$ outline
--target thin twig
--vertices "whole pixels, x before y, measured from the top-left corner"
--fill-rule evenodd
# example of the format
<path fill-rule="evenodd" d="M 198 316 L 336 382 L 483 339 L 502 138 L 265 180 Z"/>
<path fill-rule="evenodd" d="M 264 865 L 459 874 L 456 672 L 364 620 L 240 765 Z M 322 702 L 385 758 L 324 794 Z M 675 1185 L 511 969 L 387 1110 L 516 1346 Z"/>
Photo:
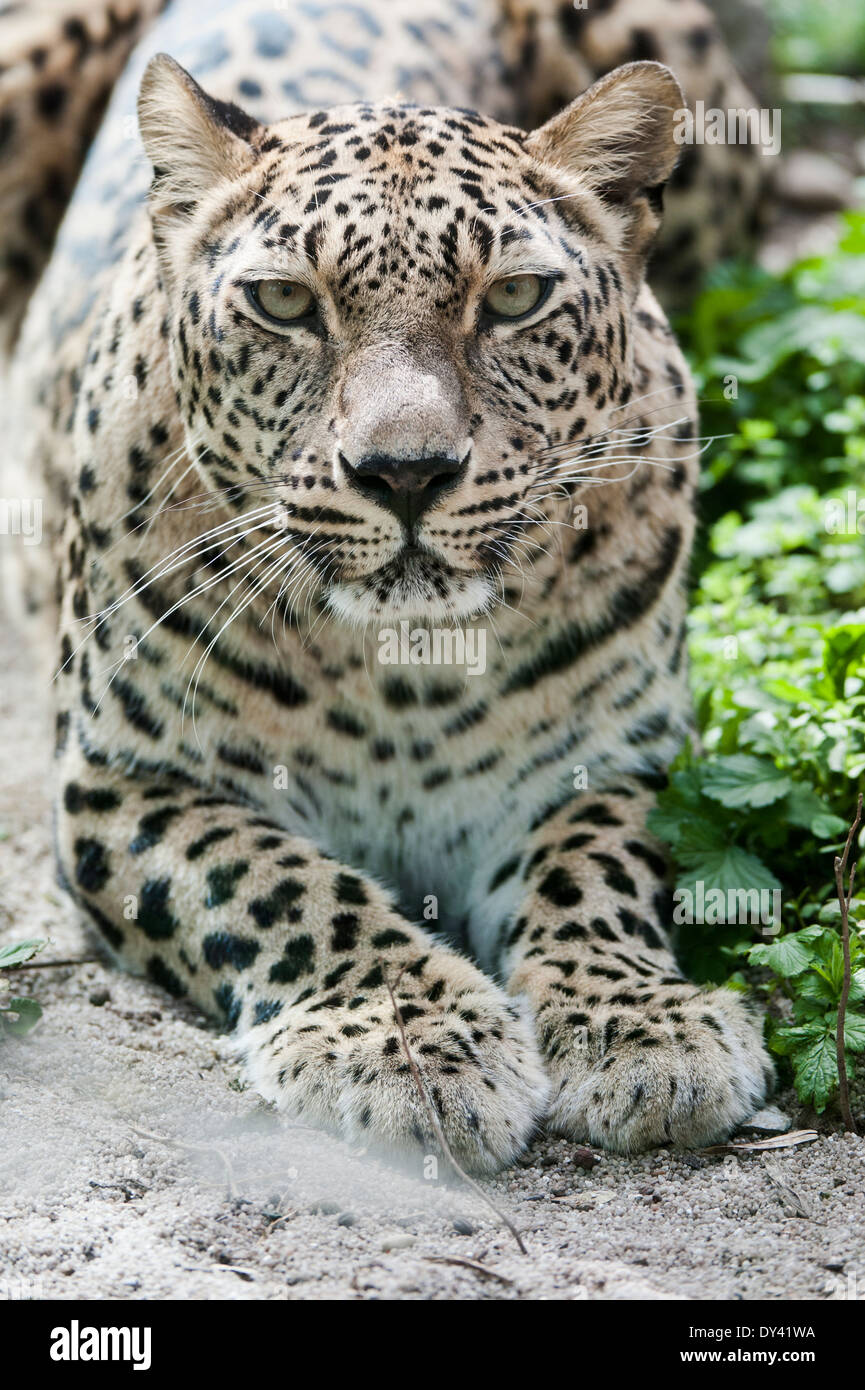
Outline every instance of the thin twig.
<path fill-rule="evenodd" d="M 854 861 L 850 867 L 846 895 L 844 888 L 844 876 L 853 844 L 862 818 L 863 794 L 859 793 L 855 819 L 850 829 L 842 856 L 836 856 L 834 862 L 835 880 L 841 915 L 841 931 L 844 968 L 841 997 L 839 1001 L 836 1034 L 836 1053 L 839 1082 L 839 1099 L 842 1117 L 846 1131 L 856 1134 L 856 1130 L 850 1105 L 849 1086 L 846 1063 L 845 1040 L 846 1013 L 851 983 L 851 971 L 849 913 L 858 861 Z"/>
<path fill-rule="evenodd" d="M 519 1233 L 513 1223 L 484 1190 L 462 1167 L 454 1156 L 441 1125 L 437 1111 L 428 1094 L 419 1069 L 410 1051 L 405 1030 L 404 1021 L 393 990 L 388 980 L 387 986 L 393 1007 L 395 1018 L 403 1049 L 407 1059 L 410 1071 L 424 1106 L 428 1113 L 433 1130 L 442 1149 L 455 1170 L 470 1188 L 490 1207 L 512 1234 L 522 1255 L 529 1254 Z M 396 981 L 397 987 L 402 974 L 402 970 Z"/>
<path fill-rule="evenodd" d="M 96 956 L 91 957 L 73 958 L 66 959 L 45 961 L 30 961 L 24 962 L 4 968 L 26 972 L 33 969 L 68 967 L 92 963 L 105 964 L 104 959 Z"/>
<path fill-rule="evenodd" d="M 425 1260 L 432 1263 L 453 1265 L 466 1268 L 484 1276 L 498 1281 L 507 1286 L 513 1286 L 513 1280 L 486 1266 L 479 1261 L 457 1256 L 425 1256 Z"/>

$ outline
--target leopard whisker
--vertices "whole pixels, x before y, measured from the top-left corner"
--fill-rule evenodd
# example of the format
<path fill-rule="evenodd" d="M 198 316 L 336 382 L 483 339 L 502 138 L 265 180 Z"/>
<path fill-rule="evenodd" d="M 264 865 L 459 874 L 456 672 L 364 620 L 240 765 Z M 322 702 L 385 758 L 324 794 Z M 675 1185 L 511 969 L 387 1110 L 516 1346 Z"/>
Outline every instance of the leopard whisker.
<path fill-rule="evenodd" d="M 199 548 L 200 542 L 224 527 L 220 527 L 195 538 L 167 557 L 169 561 L 184 550 L 188 552 L 178 563 L 160 569 L 166 560 L 158 562 L 118 598 L 102 610 L 94 614 L 85 615 L 76 621 L 91 623 L 90 628 L 55 672 L 52 681 L 56 680 L 66 667 L 90 639 L 100 624 L 145 589 L 180 567 L 182 563 L 196 560 L 222 543 L 223 537 L 206 546 Z M 231 540 L 231 545 L 259 529 L 259 525 L 255 525 Z M 232 525 L 238 525 L 238 518 Z"/>
<path fill-rule="evenodd" d="M 589 456 L 613 448 L 619 448 L 624 444 L 642 441 L 648 442 L 663 435 L 667 431 L 689 422 L 691 417 L 684 415 L 654 426 L 641 424 L 631 429 L 623 427 L 608 430 L 576 445 L 576 453 Z M 575 446 L 571 443 L 558 444 L 539 451 L 541 457 L 556 457 L 561 454 L 574 450 Z"/>
<path fill-rule="evenodd" d="M 150 584 L 157 582 L 191 559 L 198 559 L 209 551 L 218 547 L 226 537 L 225 533 L 242 526 L 248 528 L 232 538 L 232 543 L 261 528 L 263 516 L 273 511 L 273 507 L 269 505 L 213 528 L 178 547 L 166 557 L 154 564 L 142 577 L 107 608 L 95 614 L 85 615 L 85 620 L 99 621 L 109 616 L 132 597 Z M 256 518 L 255 525 L 249 525 L 252 518 Z M 202 547 L 202 541 L 211 542 Z"/>
<path fill-rule="evenodd" d="M 192 685 L 191 715 L 194 735 L 200 747 L 195 718 L 195 702 L 199 683 L 210 654 L 230 624 L 244 612 L 273 575 L 277 572 L 289 557 L 283 554 L 266 569 L 262 577 L 261 572 L 261 564 L 266 565 L 272 554 L 272 550 L 264 555 L 260 556 L 255 566 L 256 573 L 252 575 L 244 574 L 216 610 L 211 618 L 216 616 L 244 582 L 250 581 L 250 592 L 241 605 L 233 610 L 218 632 L 211 640 L 196 664 L 188 682 L 181 711 L 181 732 L 185 724 L 186 707 Z M 202 630 L 195 642 L 197 643 L 206 629 Z M 284 537 L 278 537 L 279 543 L 283 543 Z"/>
<path fill-rule="evenodd" d="M 557 474 L 568 473 L 568 481 L 573 481 L 619 463 L 645 463 L 652 467 L 660 468 L 666 471 L 675 471 L 679 463 L 685 460 L 701 457 L 711 447 L 712 440 L 701 442 L 701 447 L 688 453 L 682 453 L 674 462 L 644 454 L 635 455 L 631 454 L 611 455 L 599 463 L 583 466 L 578 458 L 559 464 L 548 465 L 539 473 L 538 482 L 550 481 Z M 620 479 L 609 479 L 604 481 L 620 481 Z"/>
<path fill-rule="evenodd" d="M 240 567 L 248 568 L 255 560 L 256 550 L 260 550 L 260 545 L 236 562 L 230 569 L 204 582 L 189 593 L 185 594 L 167 610 L 158 617 L 138 640 L 139 644 L 143 642 L 175 612 L 196 596 L 224 580 L 225 576 Z M 111 667 L 104 668 L 99 674 L 111 673 L 102 693 L 94 708 L 97 710 L 101 708 L 103 702 L 119 672 L 126 663 L 127 657 L 122 657 Z M 272 538 L 268 538 L 262 545 L 272 544 Z"/>
<path fill-rule="evenodd" d="M 276 647 L 276 641 L 274 626 L 277 608 L 286 590 L 286 585 L 290 584 L 292 575 L 299 566 L 308 565 L 313 555 L 319 552 L 326 544 L 326 539 L 309 548 L 298 545 L 294 546 L 296 553 L 291 564 L 288 568 L 282 579 L 275 598 L 263 615 L 261 622 L 266 620 L 268 613 L 271 613 L 271 636 Z M 285 635 L 286 612 L 284 607 L 283 612 L 283 632 Z"/>

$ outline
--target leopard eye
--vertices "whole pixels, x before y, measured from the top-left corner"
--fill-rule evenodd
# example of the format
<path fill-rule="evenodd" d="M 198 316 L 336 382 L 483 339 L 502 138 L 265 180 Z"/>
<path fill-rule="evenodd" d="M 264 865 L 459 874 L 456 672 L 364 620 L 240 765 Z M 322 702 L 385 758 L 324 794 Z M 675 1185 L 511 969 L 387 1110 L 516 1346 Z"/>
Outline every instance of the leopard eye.
<path fill-rule="evenodd" d="M 551 282 L 536 274 L 522 274 L 505 278 L 494 283 L 488 292 L 483 304 L 484 311 L 491 316 L 503 319 L 517 319 L 527 314 L 539 305 Z"/>
<path fill-rule="evenodd" d="M 249 286 L 249 293 L 254 303 L 267 317 L 280 322 L 291 322 L 309 315 L 314 306 L 314 295 L 305 285 L 289 280 L 274 279 L 258 281 Z"/>

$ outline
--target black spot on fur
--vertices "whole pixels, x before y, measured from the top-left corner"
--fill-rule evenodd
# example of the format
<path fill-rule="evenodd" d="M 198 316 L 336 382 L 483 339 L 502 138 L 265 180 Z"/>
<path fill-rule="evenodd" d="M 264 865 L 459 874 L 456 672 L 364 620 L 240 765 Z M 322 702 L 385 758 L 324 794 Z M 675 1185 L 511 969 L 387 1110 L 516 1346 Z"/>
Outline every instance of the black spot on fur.
<path fill-rule="evenodd" d="M 219 969 L 228 964 L 239 970 L 247 969 L 256 959 L 261 949 L 260 943 L 250 938 L 242 937 L 223 931 L 207 934 L 202 943 L 202 951 L 206 962 L 212 969 Z"/>
<path fill-rule="evenodd" d="M 306 890 L 305 885 L 297 880 L 288 878 L 278 884 L 267 897 L 252 899 L 247 910 L 261 928 L 270 928 L 276 922 L 284 918 L 290 921 L 297 920 L 290 915 L 295 910 L 294 906 Z"/>
<path fill-rule="evenodd" d="M 175 997 L 180 998 L 187 994 L 187 987 L 171 968 L 158 956 L 151 956 L 148 961 L 146 966 L 148 978 Z"/>
<path fill-rule="evenodd" d="M 100 841 L 86 837 L 75 839 L 74 846 L 76 883 L 87 892 L 96 893 L 102 889 L 110 876 L 109 856 L 106 846 Z"/>
<path fill-rule="evenodd" d="M 562 865 L 550 870 L 541 882 L 538 888 L 539 894 L 558 907 L 570 908 L 576 905 L 581 901 L 583 896 L 582 889 L 576 884 L 567 870 Z"/>
<path fill-rule="evenodd" d="M 272 982 L 285 983 L 293 983 L 302 975 L 313 973 L 315 957 L 315 943 L 312 936 L 306 933 L 287 941 L 283 951 L 283 957 L 271 967 L 269 978 Z"/>
<path fill-rule="evenodd" d="M 207 872 L 207 889 L 204 900 L 204 906 L 210 909 L 221 906 L 232 899 L 235 895 L 237 882 L 245 876 L 249 869 L 249 861 L 242 860 L 227 864 L 214 866 Z"/>

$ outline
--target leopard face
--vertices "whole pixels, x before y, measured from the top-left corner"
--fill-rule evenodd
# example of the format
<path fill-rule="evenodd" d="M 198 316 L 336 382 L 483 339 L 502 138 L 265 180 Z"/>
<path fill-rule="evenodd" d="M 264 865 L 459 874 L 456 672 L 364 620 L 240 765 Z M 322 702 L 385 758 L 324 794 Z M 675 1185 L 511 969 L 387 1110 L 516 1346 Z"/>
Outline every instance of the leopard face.
<path fill-rule="evenodd" d="M 575 484 L 559 485 L 556 463 L 614 427 L 633 391 L 631 323 L 645 256 L 658 222 L 659 190 L 675 159 L 666 125 L 650 116 L 661 98 L 669 113 L 679 90 L 666 68 L 644 62 L 621 69 L 532 136 L 470 112 L 387 103 L 350 105 L 261 127 L 236 107 L 213 101 L 170 59 L 156 59 L 141 92 L 142 133 L 155 169 L 151 211 L 170 311 L 167 323 L 174 382 L 190 449 L 207 487 L 248 517 L 265 558 L 289 536 L 293 550 L 282 580 L 289 599 L 311 596 L 350 625 L 411 616 L 458 621 L 494 608 L 509 576 L 532 570 L 537 524 L 558 514 Z"/>

